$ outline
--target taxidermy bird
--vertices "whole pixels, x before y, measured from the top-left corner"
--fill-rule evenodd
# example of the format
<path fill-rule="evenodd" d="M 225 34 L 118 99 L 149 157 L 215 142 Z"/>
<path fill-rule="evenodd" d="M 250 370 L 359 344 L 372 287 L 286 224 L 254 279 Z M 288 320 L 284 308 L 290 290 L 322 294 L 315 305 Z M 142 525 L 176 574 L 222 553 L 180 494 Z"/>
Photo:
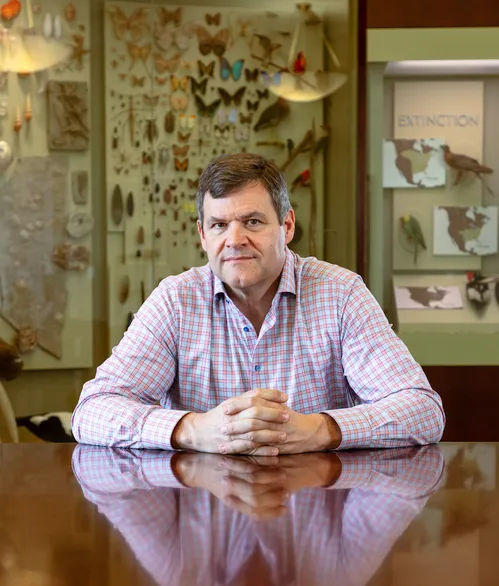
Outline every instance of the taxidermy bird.
<path fill-rule="evenodd" d="M 448 145 L 444 145 L 441 147 L 444 152 L 444 159 L 448 166 L 457 171 L 457 174 L 454 186 L 459 184 L 465 173 L 471 172 L 478 177 L 483 183 L 489 193 L 493 193 L 491 189 L 486 184 L 481 174 L 493 174 L 493 169 L 482 164 L 478 160 L 463 154 L 453 153 Z"/>
<path fill-rule="evenodd" d="M 310 183 L 310 171 L 311 170 L 307 169 L 303 171 L 297 176 L 296 176 L 292 182 L 291 187 L 291 193 L 295 191 L 295 189 L 299 186 L 308 186 Z"/>
<path fill-rule="evenodd" d="M 496 283 L 496 296 L 499 303 L 499 275 L 484 276 L 479 272 L 469 272 L 467 275 L 468 282 L 466 286 L 466 292 L 468 300 L 478 309 L 483 309 L 489 302 L 491 297 L 490 284 Z"/>
<path fill-rule="evenodd" d="M 409 243 L 414 246 L 414 264 L 417 264 L 417 260 L 419 249 L 420 247 L 427 251 L 427 248 L 420 224 L 416 218 L 409 214 L 406 214 L 400 218 L 400 222 L 402 230 Z"/>
<path fill-rule="evenodd" d="M 255 132 L 277 126 L 289 113 L 289 105 L 287 101 L 280 97 L 273 104 L 268 107 L 261 113 L 259 118 L 253 129 Z"/>

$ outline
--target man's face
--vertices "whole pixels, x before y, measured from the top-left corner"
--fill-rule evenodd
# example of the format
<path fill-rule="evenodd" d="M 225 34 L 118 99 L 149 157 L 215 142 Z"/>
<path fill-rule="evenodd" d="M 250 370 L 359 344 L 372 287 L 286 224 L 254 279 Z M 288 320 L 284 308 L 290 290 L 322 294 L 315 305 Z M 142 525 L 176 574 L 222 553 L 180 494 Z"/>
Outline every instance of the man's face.
<path fill-rule="evenodd" d="M 198 230 L 203 248 L 207 254 L 210 266 L 215 274 L 232 289 L 247 293 L 256 288 L 264 291 L 270 287 L 281 273 L 284 264 L 286 245 L 293 239 L 295 219 L 293 210 L 289 211 L 281 227 L 270 196 L 261 183 L 247 185 L 241 190 L 222 198 L 213 199 L 207 191 L 204 201 L 204 227 L 198 222 Z"/>

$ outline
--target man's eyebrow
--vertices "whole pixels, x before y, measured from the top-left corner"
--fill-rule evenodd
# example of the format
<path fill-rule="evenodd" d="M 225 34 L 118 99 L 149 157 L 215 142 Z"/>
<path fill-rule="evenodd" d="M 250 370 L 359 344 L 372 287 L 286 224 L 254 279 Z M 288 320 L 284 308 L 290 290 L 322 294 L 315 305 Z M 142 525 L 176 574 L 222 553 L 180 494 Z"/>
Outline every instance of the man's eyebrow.
<path fill-rule="evenodd" d="M 244 214 L 238 218 L 243 221 L 253 218 L 262 220 L 266 220 L 266 215 L 263 213 L 255 210 Z M 225 223 L 227 220 L 223 218 L 219 218 L 212 216 L 207 219 L 208 223 Z"/>

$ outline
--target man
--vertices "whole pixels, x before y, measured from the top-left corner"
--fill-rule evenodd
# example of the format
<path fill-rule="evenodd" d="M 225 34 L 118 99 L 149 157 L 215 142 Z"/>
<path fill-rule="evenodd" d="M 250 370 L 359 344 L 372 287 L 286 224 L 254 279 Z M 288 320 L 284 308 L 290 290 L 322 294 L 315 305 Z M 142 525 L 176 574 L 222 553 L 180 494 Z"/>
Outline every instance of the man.
<path fill-rule="evenodd" d="M 258 155 L 240 154 L 219 157 L 211 162 L 200 177 L 197 196 L 198 230 L 209 264 L 163 280 L 139 310 L 124 337 L 92 381 L 86 383 L 73 416 L 73 434 L 79 442 L 121 447 L 183 449 L 230 454 L 273 455 L 359 447 L 390 447 L 438 442 L 441 437 L 445 419 L 440 399 L 400 339 L 393 332 L 382 311 L 357 274 L 314 258 L 299 258 L 286 247 L 293 237 L 295 222 L 284 179 L 276 166 Z"/>

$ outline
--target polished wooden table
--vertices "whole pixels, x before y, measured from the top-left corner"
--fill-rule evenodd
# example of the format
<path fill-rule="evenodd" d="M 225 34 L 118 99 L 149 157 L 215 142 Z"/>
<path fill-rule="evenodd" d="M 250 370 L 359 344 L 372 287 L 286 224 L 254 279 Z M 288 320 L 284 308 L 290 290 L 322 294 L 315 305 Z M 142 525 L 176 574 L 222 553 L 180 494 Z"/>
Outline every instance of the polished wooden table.
<path fill-rule="evenodd" d="M 71 444 L 0 444 L 0 586 L 173 585 L 275 585 L 476 586 L 499 585 L 499 547 L 498 444 L 444 444 L 421 448 L 313 454 L 264 459 L 223 457 L 218 455 L 105 449 Z"/>

